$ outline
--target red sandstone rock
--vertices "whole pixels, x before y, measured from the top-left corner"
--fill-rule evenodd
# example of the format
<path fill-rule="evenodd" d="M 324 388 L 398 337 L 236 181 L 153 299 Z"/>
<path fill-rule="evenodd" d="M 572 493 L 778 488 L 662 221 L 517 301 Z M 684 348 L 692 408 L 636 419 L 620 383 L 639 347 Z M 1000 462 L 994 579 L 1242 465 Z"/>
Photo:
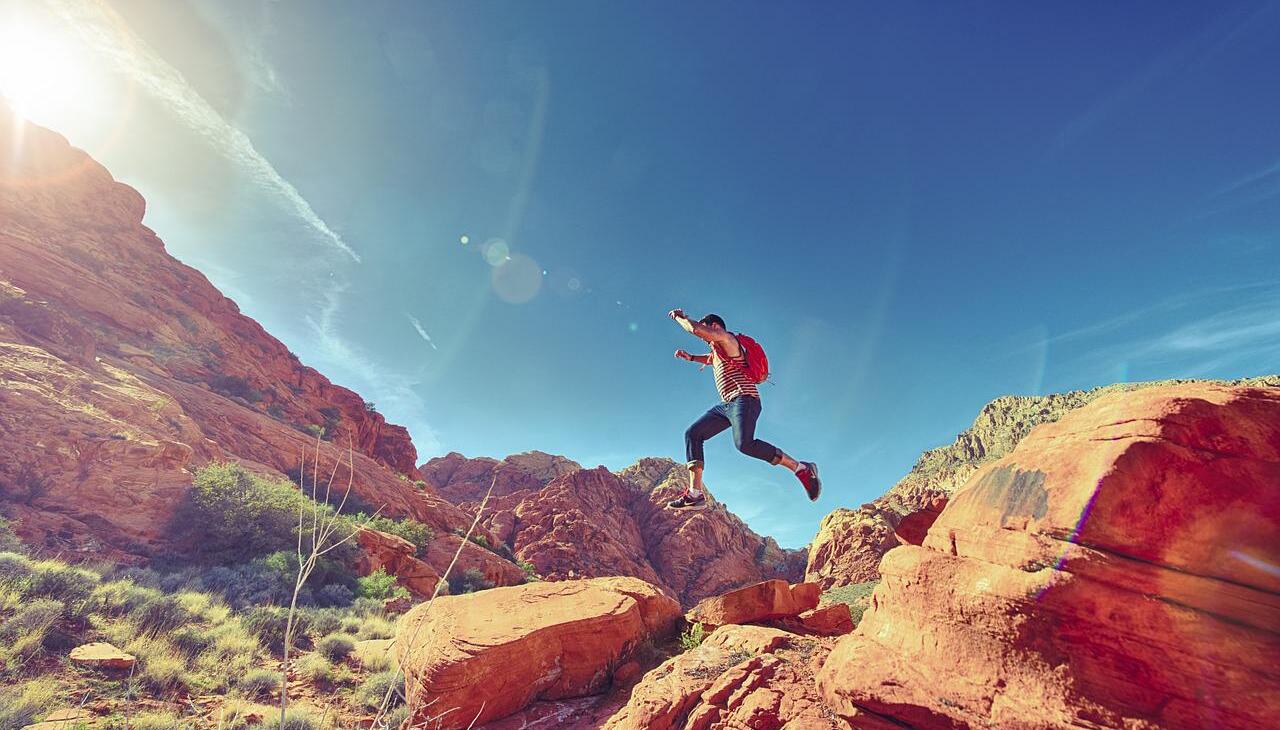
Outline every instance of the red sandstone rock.
<path fill-rule="evenodd" d="M 820 596 L 820 588 L 815 584 L 797 584 L 792 586 L 781 580 L 769 580 L 700 601 L 685 617 L 689 623 L 701 623 L 706 630 L 731 624 L 744 624 L 793 617 L 817 607 Z"/>
<path fill-rule="evenodd" d="M 693 730 L 715 730 L 738 728 L 813 730 L 850 727 L 827 707 L 816 688 L 813 677 L 830 648 L 832 640 L 798 637 L 775 628 L 730 625 L 721 627 L 707 637 L 699 647 L 679 655 L 646 674 L 631 692 L 630 700 L 603 727 L 613 730 L 665 730 L 684 727 Z"/>
<path fill-rule="evenodd" d="M 146 205 L 135 190 L 114 181 L 106 170 L 54 133 L 19 121 L 0 108 L 0 382 L 0 488 L 24 540 L 51 555 L 136 562 L 166 548 L 168 524 L 199 466 L 214 460 L 234 460 L 257 472 L 279 476 L 297 469 L 301 454 L 316 443 L 303 427 L 324 423 L 332 440 L 319 444 L 325 467 L 346 459 L 348 438 L 354 449 L 354 496 L 390 517 L 412 516 L 443 534 L 468 525 L 466 516 L 430 489 L 416 489 L 415 451 L 406 431 L 366 408 L 363 399 L 306 366 L 212 286 L 202 274 L 169 256 L 159 238 L 140 222 Z"/>
<path fill-rule="evenodd" d="M 924 452 L 908 474 L 878 499 L 857 509 L 840 508 L 827 515 L 810 548 L 804 580 L 821 584 L 823 590 L 879 580 L 878 562 L 885 553 L 902 543 L 919 544 L 945 504 L 947 497 L 968 480 L 979 467 L 1007 455 L 1037 425 L 1050 422 L 1101 397 L 1115 393 L 1198 382 L 1261 387 L 1280 387 L 1280 376 L 1272 375 L 1226 381 L 1194 381 L 1180 380 L 1116 384 L 1087 390 L 1041 396 L 1002 396 L 985 405 L 970 427 L 956 437 L 954 443 Z"/>
<path fill-rule="evenodd" d="M 663 587 L 690 605 L 702 598 L 770 578 L 797 579 L 803 569 L 804 551 L 783 551 L 770 538 L 761 538 L 718 503 L 703 511 L 683 512 L 664 508 L 684 487 L 688 471 L 667 459 L 645 459 L 616 475 L 603 468 L 581 470 L 569 468 L 573 462 L 532 452 L 498 462 L 488 459 L 467 460 L 457 454 L 433 460 L 420 467 L 428 482 L 446 494 L 463 495 L 473 500 L 460 503 L 464 510 L 474 511 L 496 472 L 500 481 L 482 516 L 482 523 L 520 559 L 530 562 L 538 574 L 549 580 L 628 574 Z"/>
<path fill-rule="evenodd" d="M 825 636 L 834 636 L 846 634 L 852 631 L 854 626 L 849 605 L 844 603 L 835 603 L 806 611 L 794 617 L 775 620 L 774 625 L 796 634 L 815 634 Z"/>
<path fill-rule="evenodd" d="M 134 656 L 125 652 L 106 642 L 95 642 L 74 647 L 67 658 L 74 664 L 95 668 L 127 671 L 133 667 L 136 661 Z"/>
<path fill-rule="evenodd" d="M 918 727 L 972 726 L 1238 728 L 1280 726 L 1280 675 L 1274 662 L 1280 648 L 1280 548 L 1280 389 L 1191 384 L 1107 395 L 1031 432 L 1011 454 L 980 469 L 953 497 L 921 545 L 890 550 L 879 567 L 883 577 L 857 630 L 840 641 L 820 673 L 819 683 L 827 699 L 846 717 L 863 718 L 867 709 Z"/>
<path fill-rule="evenodd" d="M 538 700 L 566 699 L 596 693 L 607 685 L 614 670 L 627 662 L 639 642 L 670 636 L 679 617 L 679 604 L 652 586 L 634 578 L 604 578 L 581 581 L 530 584 L 442 598 L 415 608 L 402 619 L 395 644 L 395 655 L 406 672 L 412 722 L 427 722 L 439 717 L 443 728 L 462 728 L 507 716 Z"/>

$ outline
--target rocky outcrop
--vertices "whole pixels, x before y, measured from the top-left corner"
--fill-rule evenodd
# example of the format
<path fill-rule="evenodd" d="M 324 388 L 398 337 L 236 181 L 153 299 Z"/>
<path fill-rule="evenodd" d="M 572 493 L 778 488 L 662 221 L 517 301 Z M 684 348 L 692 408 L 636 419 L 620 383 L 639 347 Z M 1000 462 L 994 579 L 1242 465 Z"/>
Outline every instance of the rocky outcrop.
<path fill-rule="evenodd" d="M 692 624 L 700 624 L 708 631 L 725 625 L 753 623 L 796 616 L 819 606 L 820 590 L 816 584 L 802 583 L 793 586 L 782 580 L 772 580 L 759 583 L 702 600 L 686 614 L 686 620 Z"/>
<path fill-rule="evenodd" d="M 982 466 L 1005 456 L 1039 424 L 1055 422 L 1070 412 L 1104 396 L 1148 388 L 1206 381 L 1169 380 L 1144 383 L 1123 383 L 1087 390 L 1040 396 L 1004 396 L 987 403 L 971 425 L 952 444 L 926 451 L 908 474 L 881 497 L 857 509 L 840 508 L 827 515 L 809 549 L 805 580 L 820 583 L 824 589 L 877 580 L 879 560 L 887 551 L 901 544 L 918 544 L 947 503 L 947 498 Z M 1218 382 L 1228 385 L 1280 387 L 1280 376 L 1274 375 Z"/>
<path fill-rule="evenodd" d="M 608 685 L 615 670 L 627 663 L 642 642 L 659 641 L 672 634 L 679 619 L 679 604 L 656 588 L 635 578 L 602 578 L 590 580 L 538 583 L 441 598 L 415 608 L 402 619 L 393 651 L 405 671 L 412 722 L 444 728 L 464 728 L 505 717 L 538 700 L 558 700 L 595 694 Z"/>
<path fill-rule="evenodd" d="M 692 730 L 716 730 L 736 728 L 815 730 L 850 727 L 846 722 L 834 714 L 817 691 L 813 678 L 829 651 L 833 640 L 800 637 L 772 627 L 728 625 L 715 630 L 696 648 L 672 658 L 645 675 L 633 689 L 628 703 L 602 726 L 611 730 L 666 730 L 683 727 Z"/>
<path fill-rule="evenodd" d="M 475 511 L 491 483 L 496 485 L 482 515 L 482 525 L 518 559 L 531 563 L 538 574 L 549 580 L 618 575 L 630 575 L 665 588 L 685 605 L 748 584 L 775 578 L 796 581 L 803 570 L 804 551 L 784 551 L 770 538 L 760 537 L 715 499 L 705 511 L 675 511 L 664 506 L 684 489 L 688 470 L 668 459 L 647 458 L 615 475 L 603 467 L 584 469 L 561 457 L 532 452 L 497 461 L 490 459 L 468 459 L 454 454 L 427 462 L 419 469 L 429 484 L 443 494 L 467 497 L 459 504 L 465 511 Z"/>
<path fill-rule="evenodd" d="M 416 546 L 403 538 L 371 529 L 361 529 L 355 537 L 360 550 L 355 567 L 358 575 L 365 576 L 380 570 L 396 577 L 396 582 L 407 590 L 416 598 L 422 599 L 431 597 L 442 577 L 436 570 L 416 557 Z"/>
<path fill-rule="evenodd" d="M 427 487 L 414 487 L 416 453 L 405 429 L 388 423 L 354 392 L 335 385 L 300 360 L 195 271 L 167 254 L 160 239 L 141 223 L 145 205 L 141 197 L 55 133 L 20 121 L 0 107 L 0 442 L 0 499 L 25 541 L 46 552 L 134 562 L 166 548 L 166 529 L 198 466 L 214 460 L 234 460 L 257 472 L 281 475 L 297 470 L 303 449 L 315 448 L 315 432 L 325 434 L 318 447 L 325 465 L 346 460 L 348 443 L 354 451 L 354 496 L 390 517 L 411 516 L 444 533 L 468 526 L 467 516 Z"/>
<path fill-rule="evenodd" d="M 952 497 L 921 546 L 907 545 L 888 552 L 880 566 L 882 579 L 857 630 L 839 641 L 818 677 L 823 694 L 842 715 L 855 721 L 886 717 L 914 727 L 1098 727 L 1235 728 L 1280 726 L 1280 674 L 1273 659 L 1280 654 L 1280 508 L 1280 389 L 1194 383 L 1109 392 L 1053 422 L 1034 429 L 1011 453 L 978 469 Z"/>

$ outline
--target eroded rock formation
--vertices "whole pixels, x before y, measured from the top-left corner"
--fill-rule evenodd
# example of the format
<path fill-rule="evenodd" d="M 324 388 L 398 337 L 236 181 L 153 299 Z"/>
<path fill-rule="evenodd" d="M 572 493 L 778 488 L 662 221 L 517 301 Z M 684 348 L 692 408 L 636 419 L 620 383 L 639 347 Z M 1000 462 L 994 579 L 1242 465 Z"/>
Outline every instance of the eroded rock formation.
<path fill-rule="evenodd" d="M 888 552 L 880 566 L 882 579 L 857 630 L 839 641 L 818 678 L 826 698 L 849 719 L 888 717 L 915 727 L 1100 727 L 1235 728 L 1280 726 L 1280 573 L 1280 389 L 1194 383 L 1109 393 L 1029 433 L 1009 455 L 983 466 L 954 494 L 920 546 L 906 545 Z"/>
<path fill-rule="evenodd" d="M 444 494 L 460 498 L 463 510 L 474 511 L 492 483 L 495 488 L 482 517 L 482 524 L 519 559 L 530 562 L 540 576 L 553 580 L 628 574 L 665 588 L 685 605 L 748 584 L 777 577 L 789 581 L 798 580 L 803 569 L 804 551 L 782 549 L 770 538 L 759 536 L 715 499 L 705 511 L 675 511 L 664 506 L 684 489 L 688 471 L 669 459 L 646 458 L 615 475 L 604 468 L 582 469 L 569 460 L 532 451 L 498 462 L 491 459 L 469 459 L 454 454 L 429 461 L 419 469 L 431 486 Z"/>
<path fill-rule="evenodd" d="M 805 580 L 820 583 L 824 589 L 878 580 L 880 558 L 889 550 L 901 544 L 919 544 L 951 494 L 983 465 L 1005 456 L 1037 425 L 1056 421 L 1068 413 L 1106 395 L 1198 381 L 1172 380 L 1143 383 L 1123 383 L 1087 390 L 1040 396 L 1004 396 L 987 403 L 972 424 L 951 444 L 924 452 L 910 472 L 884 495 L 856 509 L 838 508 L 826 516 L 809 550 Z M 1222 381 L 1228 385 L 1280 386 L 1280 375 Z"/>

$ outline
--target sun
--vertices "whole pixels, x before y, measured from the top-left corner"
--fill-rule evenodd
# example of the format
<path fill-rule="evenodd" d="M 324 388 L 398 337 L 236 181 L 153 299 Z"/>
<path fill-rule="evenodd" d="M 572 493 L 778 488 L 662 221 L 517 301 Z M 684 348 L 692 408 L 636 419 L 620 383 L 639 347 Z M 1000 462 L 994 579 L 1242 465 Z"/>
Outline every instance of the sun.
<path fill-rule="evenodd" d="M 57 28 L 37 17 L 12 14 L 0 18 L 0 93 L 15 112 L 24 117 L 57 115 L 83 108 L 97 96 L 97 90 L 90 80 L 94 74 L 81 48 Z"/>

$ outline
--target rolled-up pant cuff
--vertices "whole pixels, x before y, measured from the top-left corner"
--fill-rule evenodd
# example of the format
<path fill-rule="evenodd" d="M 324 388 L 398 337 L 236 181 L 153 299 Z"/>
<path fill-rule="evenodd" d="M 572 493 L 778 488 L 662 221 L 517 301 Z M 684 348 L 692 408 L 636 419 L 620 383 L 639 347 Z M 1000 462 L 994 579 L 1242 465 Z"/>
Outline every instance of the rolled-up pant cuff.
<path fill-rule="evenodd" d="M 700 469 L 704 467 L 703 461 L 699 460 L 691 460 L 686 463 L 687 468 L 692 469 L 696 468 Z"/>

